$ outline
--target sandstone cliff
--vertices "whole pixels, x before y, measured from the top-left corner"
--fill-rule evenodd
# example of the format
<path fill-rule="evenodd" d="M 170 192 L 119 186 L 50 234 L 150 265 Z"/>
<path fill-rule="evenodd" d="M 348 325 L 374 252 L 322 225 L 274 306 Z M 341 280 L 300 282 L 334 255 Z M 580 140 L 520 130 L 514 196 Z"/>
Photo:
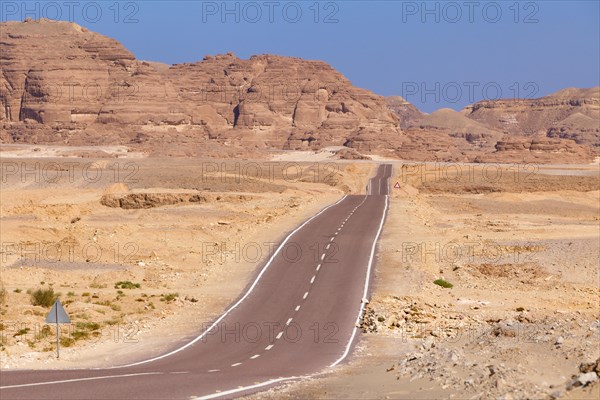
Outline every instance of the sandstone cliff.
<path fill-rule="evenodd" d="M 117 41 L 68 22 L 43 20 L 0 23 L 0 143 L 16 143 L 86 145 L 120 144 L 157 156 L 205 156 L 242 157 L 259 156 L 269 149 L 315 150 L 329 146 L 344 146 L 352 149 L 353 159 L 369 153 L 412 160 L 481 161 L 587 162 L 600 153 L 600 89 L 567 89 L 541 99 L 488 101 L 476 103 L 459 112 L 443 109 L 427 115 L 399 96 L 384 98 L 366 90 L 354 87 L 348 79 L 325 62 L 270 55 L 257 55 L 243 61 L 231 53 L 206 57 L 200 62 L 171 65 L 138 60 Z"/>
<path fill-rule="evenodd" d="M 356 88 L 342 75 L 324 62 L 268 55 L 254 56 L 247 60 L 240 60 L 232 54 L 207 57 L 201 62 L 167 67 L 161 64 L 139 61 L 118 42 L 72 23 L 39 20 L 20 23 L 14 22 L 2 23 L 0 37 L 0 119 L 3 141 L 38 143 L 47 142 L 90 144 L 115 143 L 154 147 L 159 150 L 185 143 L 198 144 L 209 140 L 222 145 L 234 143 L 246 149 L 270 147 L 296 149 L 315 149 L 329 145 L 342 145 L 353 137 L 367 134 L 374 136 L 399 136 L 398 119 L 387 107 L 383 98 L 363 89 Z"/>

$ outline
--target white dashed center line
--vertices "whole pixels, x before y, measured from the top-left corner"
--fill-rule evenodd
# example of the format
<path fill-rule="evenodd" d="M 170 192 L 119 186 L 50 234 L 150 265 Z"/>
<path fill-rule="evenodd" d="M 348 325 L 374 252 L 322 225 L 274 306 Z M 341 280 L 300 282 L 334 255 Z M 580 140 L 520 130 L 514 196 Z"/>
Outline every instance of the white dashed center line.
<path fill-rule="evenodd" d="M 353 210 L 343 222 L 334 234 L 330 239 L 328 244 L 326 245 L 325 250 L 330 250 L 331 244 L 342 228 L 358 207 Z M 281 339 L 285 331 L 282 331 L 277 334 L 276 339 L 277 340 Z M 271 344 L 264 348 L 267 351 L 271 350 L 274 346 L 274 344 Z M 314 283 L 316 279 L 316 274 L 310 278 L 310 284 Z M 260 354 L 256 354 L 252 356 L 251 355 L 250 359 L 255 359 L 260 357 Z M 289 326 L 293 320 L 293 318 L 289 318 L 285 325 Z M 306 291 L 303 296 L 304 301 L 308 296 L 310 292 Z M 321 254 L 321 262 L 325 259 L 327 253 Z M 232 364 L 231 367 L 236 367 L 242 364 L 242 362 L 237 362 L 239 363 Z M 301 305 L 297 305 L 295 308 L 296 313 L 301 309 Z M 320 262 L 316 267 L 316 271 L 319 271 L 322 265 Z M 210 373 L 215 372 L 219 372 L 219 369 L 215 369 L 207 371 Z"/>

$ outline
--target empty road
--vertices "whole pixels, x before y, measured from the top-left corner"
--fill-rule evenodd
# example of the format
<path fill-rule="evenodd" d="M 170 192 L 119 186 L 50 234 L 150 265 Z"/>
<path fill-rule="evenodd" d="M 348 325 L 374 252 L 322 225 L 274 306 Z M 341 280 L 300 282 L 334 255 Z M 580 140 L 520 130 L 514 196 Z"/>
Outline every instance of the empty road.
<path fill-rule="evenodd" d="M 103 369 L 69 370 L 36 370 L 4 371 L 0 373 L 0 399 L 158 399 L 231 398 L 265 389 L 284 381 L 316 373 L 343 361 L 352 349 L 358 329 L 356 325 L 362 311 L 375 264 L 376 244 L 382 229 L 388 205 L 391 165 L 381 165 L 367 187 L 367 195 L 349 195 L 318 213 L 289 234 L 235 303 L 208 329 L 189 342 L 180 344 L 167 354 L 129 365 Z"/>

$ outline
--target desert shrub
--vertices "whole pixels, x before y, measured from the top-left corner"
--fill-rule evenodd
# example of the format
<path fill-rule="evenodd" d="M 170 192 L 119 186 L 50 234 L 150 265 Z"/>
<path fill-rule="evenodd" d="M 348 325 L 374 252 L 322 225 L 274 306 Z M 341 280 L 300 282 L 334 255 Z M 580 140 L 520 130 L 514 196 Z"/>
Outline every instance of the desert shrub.
<path fill-rule="evenodd" d="M 31 293 L 31 303 L 35 306 L 51 307 L 57 299 L 59 295 L 54 292 L 53 288 L 45 289 L 40 288 L 36 290 Z"/>
<path fill-rule="evenodd" d="M 442 279 L 438 279 L 433 282 L 433 283 L 444 288 L 452 288 L 453 286 L 453 284 L 449 282 Z"/>
<path fill-rule="evenodd" d="M 52 333 L 50 328 L 48 325 L 44 325 L 37 336 L 36 339 L 40 340 L 45 338 L 48 337 Z"/>
<path fill-rule="evenodd" d="M 82 330 L 86 330 L 93 331 L 100 329 L 100 324 L 93 322 L 77 322 L 76 325 L 77 328 Z"/>
<path fill-rule="evenodd" d="M 60 343 L 62 347 L 71 347 L 75 342 L 75 340 L 73 338 L 69 337 L 61 337 L 60 339 Z"/>
<path fill-rule="evenodd" d="M 25 335 L 30 332 L 30 328 L 24 328 L 19 330 L 12 336 L 15 337 Z"/>
<path fill-rule="evenodd" d="M 75 340 L 82 340 L 87 339 L 89 338 L 89 334 L 88 331 L 78 330 L 76 330 L 72 332 L 71 337 Z"/>
<path fill-rule="evenodd" d="M 6 301 L 7 297 L 7 293 L 6 289 L 5 289 L 2 281 L 0 281 L 0 305 L 4 305 Z"/>
<path fill-rule="evenodd" d="M 176 299 L 180 295 L 177 293 L 167 293 L 169 294 L 165 294 L 161 295 L 161 301 L 170 302 Z"/>
<path fill-rule="evenodd" d="M 115 284 L 115 289 L 134 289 L 139 288 L 142 286 L 138 283 L 134 283 L 130 281 L 120 281 L 116 283 Z"/>

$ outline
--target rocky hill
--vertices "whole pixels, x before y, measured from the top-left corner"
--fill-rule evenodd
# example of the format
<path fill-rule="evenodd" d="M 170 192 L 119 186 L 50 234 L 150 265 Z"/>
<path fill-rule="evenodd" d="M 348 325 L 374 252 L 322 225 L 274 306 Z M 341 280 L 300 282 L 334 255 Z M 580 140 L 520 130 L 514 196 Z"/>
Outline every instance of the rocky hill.
<path fill-rule="evenodd" d="M 211 139 L 218 144 L 243 143 L 244 150 L 268 147 L 298 149 L 315 149 L 329 145 L 344 145 L 350 138 L 366 135 L 378 136 L 399 136 L 398 119 L 388 108 L 383 98 L 363 89 L 356 88 L 344 77 L 324 62 L 268 55 L 254 56 L 244 61 L 231 54 L 205 57 L 203 61 L 166 67 L 161 64 L 139 61 L 118 42 L 72 23 L 39 20 L 35 21 L 2 23 L 0 37 L 1 66 L 0 117 L 3 141 L 36 143 L 53 142 L 72 144 L 95 144 L 116 143 L 152 147 L 159 151 L 184 143 L 201 143 Z"/>
<path fill-rule="evenodd" d="M 72 23 L 43 20 L 0 23 L 0 142 L 75 145 L 124 145 L 154 156 L 200 156 L 245 157 L 262 154 L 268 149 L 315 150 L 329 146 L 347 146 L 359 155 L 369 153 L 412 160 L 485 161 L 589 162 L 599 153 L 599 89 L 568 89 L 540 99 L 515 101 L 507 100 L 479 102 L 459 112 L 443 109 L 427 115 L 399 96 L 386 98 L 353 86 L 348 79 L 324 62 L 261 54 L 243 61 L 231 53 L 206 57 L 200 62 L 171 65 L 138 60 L 117 41 Z"/>
<path fill-rule="evenodd" d="M 438 110 L 431 114 L 418 116 L 409 111 L 410 117 L 404 117 L 408 122 L 404 130 L 404 144 L 395 149 L 396 157 L 423 160 L 492 162 L 522 162 L 557 163 L 588 162 L 600 155 L 600 88 L 584 89 L 567 89 L 539 99 L 483 101 L 466 107 L 460 113 L 450 109 Z M 402 113 L 402 109 L 392 108 L 395 112 Z"/>
<path fill-rule="evenodd" d="M 463 111 L 464 115 L 489 127 L 505 133 L 527 136 L 539 135 L 548 137 L 573 139 L 579 144 L 592 146 L 600 151 L 600 86 L 589 89 L 568 88 L 539 99 L 530 99 L 485 101 L 479 102 L 467 107 Z"/>

